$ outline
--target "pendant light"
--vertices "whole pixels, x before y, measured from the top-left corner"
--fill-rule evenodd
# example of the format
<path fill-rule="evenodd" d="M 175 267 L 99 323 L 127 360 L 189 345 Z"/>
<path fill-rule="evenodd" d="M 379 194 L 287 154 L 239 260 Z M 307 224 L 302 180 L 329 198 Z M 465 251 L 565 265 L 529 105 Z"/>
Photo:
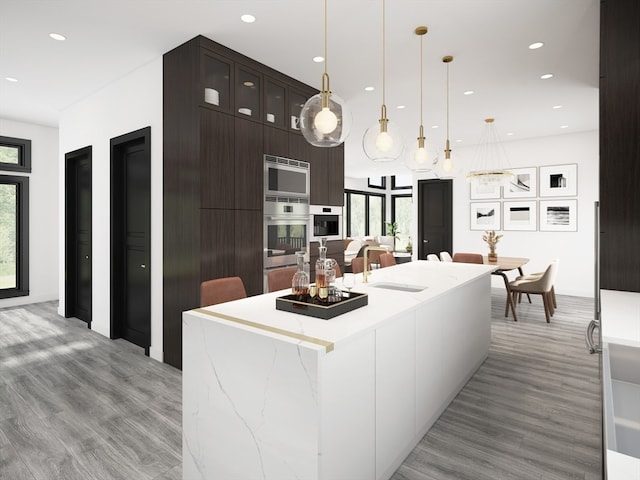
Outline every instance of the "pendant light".
<path fill-rule="evenodd" d="M 484 120 L 485 122 L 485 128 L 478 147 L 474 161 L 475 170 L 469 172 L 467 176 L 467 181 L 484 186 L 498 186 L 507 184 L 515 174 L 509 170 L 508 161 L 505 150 L 497 134 L 493 118 L 488 118 Z"/>
<path fill-rule="evenodd" d="M 351 114 L 344 100 L 331 92 L 329 75 L 327 71 L 328 44 L 327 25 L 327 0 L 324 0 L 324 71 L 322 76 L 321 91 L 307 100 L 300 113 L 300 129 L 307 142 L 318 147 L 333 147 L 342 144 L 348 135 L 351 127 Z"/>
<path fill-rule="evenodd" d="M 398 159 L 401 155 L 404 149 L 404 145 L 401 136 L 387 117 L 385 89 L 385 0 L 382 0 L 382 95 L 381 118 L 372 126 L 368 128 L 363 137 L 363 149 L 368 158 L 377 162 L 389 162 Z"/>
<path fill-rule="evenodd" d="M 429 161 L 429 154 L 425 146 L 425 140 L 423 122 L 423 37 L 428 31 L 427 26 L 420 26 L 415 29 L 415 34 L 420 37 L 420 54 L 419 58 L 420 70 L 420 80 L 419 84 L 420 92 L 420 118 L 419 135 L 417 138 L 417 144 L 407 157 L 406 164 L 408 168 L 415 172 L 426 172 L 431 171 L 433 162 Z"/>
<path fill-rule="evenodd" d="M 454 169 L 454 164 L 451 158 L 451 152 L 449 134 L 449 128 L 450 124 L 449 117 L 449 64 L 454 60 L 453 56 L 447 55 L 442 58 L 442 60 L 446 66 L 446 138 L 444 154 L 445 152 L 445 158 L 442 164 L 442 169 L 445 174 L 451 174 Z"/>

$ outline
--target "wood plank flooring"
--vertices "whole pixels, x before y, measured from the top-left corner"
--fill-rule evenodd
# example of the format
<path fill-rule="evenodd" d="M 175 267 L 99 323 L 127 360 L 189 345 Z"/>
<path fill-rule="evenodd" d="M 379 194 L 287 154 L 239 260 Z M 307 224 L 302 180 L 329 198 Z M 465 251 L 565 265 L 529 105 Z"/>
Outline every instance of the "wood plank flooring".
<path fill-rule="evenodd" d="M 164 480 L 181 479 L 181 371 L 143 356 L 142 350 L 122 340 L 113 341 L 87 329 L 83 322 L 59 317 L 55 301 L 0 310 L 0 479 Z M 494 479 L 575 479 L 594 480 L 600 478 L 600 438 L 598 358 L 587 353 L 584 343 L 584 330 L 592 315 L 592 300 L 558 295 L 559 307 L 550 324 L 546 324 L 539 296 L 518 306 L 519 323 L 504 318 L 504 295 L 493 294 L 492 347 L 487 360 L 393 476 L 393 480 Z"/>

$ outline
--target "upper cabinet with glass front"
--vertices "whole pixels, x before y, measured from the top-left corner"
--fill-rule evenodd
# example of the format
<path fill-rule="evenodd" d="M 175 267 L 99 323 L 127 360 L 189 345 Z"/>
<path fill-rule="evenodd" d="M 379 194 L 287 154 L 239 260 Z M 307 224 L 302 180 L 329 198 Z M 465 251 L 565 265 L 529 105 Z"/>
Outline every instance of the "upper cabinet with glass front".
<path fill-rule="evenodd" d="M 286 87 L 282 84 L 271 79 L 265 77 L 264 94 L 264 122 L 269 125 L 275 126 L 281 128 L 287 128 L 288 124 L 286 108 Z"/>
<path fill-rule="evenodd" d="M 233 104 L 233 91 L 231 87 L 233 77 L 233 62 L 208 52 L 202 53 L 202 72 L 204 88 L 202 94 L 204 104 L 210 107 L 218 108 L 226 111 L 230 111 Z"/>
<path fill-rule="evenodd" d="M 290 90 L 289 99 L 289 104 L 290 122 L 289 126 L 291 130 L 295 131 L 300 132 L 300 114 L 302 109 L 308 98 L 302 94 L 294 91 Z"/>
<path fill-rule="evenodd" d="M 256 120 L 261 121 L 262 117 L 261 112 L 261 90 L 262 76 L 244 67 L 237 65 L 236 71 L 235 92 L 235 115 L 246 117 Z"/>

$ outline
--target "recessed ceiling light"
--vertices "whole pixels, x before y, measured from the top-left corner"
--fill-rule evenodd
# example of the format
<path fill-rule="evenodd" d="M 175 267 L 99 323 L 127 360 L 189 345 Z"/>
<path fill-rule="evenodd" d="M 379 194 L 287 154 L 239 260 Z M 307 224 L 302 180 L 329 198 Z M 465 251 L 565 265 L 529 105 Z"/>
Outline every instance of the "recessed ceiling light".
<path fill-rule="evenodd" d="M 504 135 L 509 136 L 513 136 L 513 132 L 508 132 Z"/>
<path fill-rule="evenodd" d="M 475 93 L 473 90 L 466 90 L 468 91 L 464 91 L 463 94 L 466 95 L 471 95 Z"/>
<path fill-rule="evenodd" d="M 460 139 L 458 139 L 454 141 L 457 143 L 461 143 L 464 141 Z"/>
<path fill-rule="evenodd" d="M 544 74 L 539 78 L 544 79 L 549 79 L 553 77 L 553 74 L 549 73 L 545 74 Z"/>
<path fill-rule="evenodd" d="M 538 49 L 544 46 L 544 43 L 542 42 L 534 42 L 527 47 L 532 50 Z"/>
<path fill-rule="evenodd" d="M 372 86 L 368 86 L 364 88 L 364 90 L 370 92 L 370 91 L 374 91 L 376 89 Z"/>
<path fill-rule="evenodd" d="M 314 58 L 313 56 L 313 61 L 317 63 L 320 63 L 324 61 L 324 57 L 320 56 L 315 56 Z"/>
<path fill-rule="evenodd" d="M 255 16 L 254 16 L 250 14 L 244 14 L 241 16 L 241 20 L 246 23 L 251 23 L 255 22 L 256 19 Z"/>
<path fill-rule="evenodd" d="M 18 82 L 18 79 L 17 79 L 13 77 L 5 77 L 5 80 L 11 82 Z"/>
<path fill-rule="evenodd" d="M 405 105 L 399 105 L 395 108 L 400 109 L 404 109 L 406 108 Z"/>
<path fill-rule="evenodd" d="M 561 105 L 555 105 L 551 107 L 554 109 L 560 109 L 564 107 Z"/>
<path fill-rule="evenodd" d="M 247 87 L 252 87 L 254 86 L 254 82 L 250 81 L 247 81 L 243 82 L 243 85 Z"/>
<path fill-rule="evenodd" d="M 66 37 L 63 35 L 56 33 L 51 33 L 49 34 L 50 38 L 51 38 L 58 41 L 62 41 L 66 40 Z"/>
<path fill-rule="evenodd" d="M 431 128 L 434 129 L 438 129 L 439 127 L 439 125 L 432 125 Z"/>
<path fill-rule="evenodd" d="M 567 125 L 561 125 L 560 128 L 563 129 L 569 128 L 569 126 Z"/>

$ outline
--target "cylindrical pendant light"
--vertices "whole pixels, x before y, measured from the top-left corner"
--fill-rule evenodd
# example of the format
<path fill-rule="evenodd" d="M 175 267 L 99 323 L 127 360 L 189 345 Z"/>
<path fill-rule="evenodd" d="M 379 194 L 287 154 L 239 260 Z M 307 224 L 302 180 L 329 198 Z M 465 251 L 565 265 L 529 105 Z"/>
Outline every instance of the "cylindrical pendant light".
<path fill-rule="evenodd" d="M 328 44 L 327 23 L 327 0 L 324 0 L 324 72 L 322 76 L 321 91 L 307 100 L 300 113 L 300 128 L 304 137 L 310 144 L 320 147 L 331 147 L 341 145 L 348 136 L 351 126 L 351 114 L 344 100 L 331 92 L 327 70 Z"/>
<path fill-rule="evenodd" d="M 400 134 L 387 117 L 385 74 L 385 0 L 382 0 L 382 96 L 381 117 L 375 124 L 368 128 L 363 137 L 363 149 L 368 158 L 377 162 L 389 162 L 398 159 L 401 155 L 404 149 L 404 143 Z"/>
<path fill-rule="evenodd" d="M 453 61 L 454 57 L 449 55 L 443 57 L 442 60 L 446 66 L 446 140 L 444 154 L 445 152 L 445 158 L 442 165 L 442 169 L 445 174 L 451 174 L 454 169 L 454 163 L 452 158 L 451 160 L 451 154 L 449 134 L 449 128 L 450 124 L 449 115 L 449 64 Z"/>

